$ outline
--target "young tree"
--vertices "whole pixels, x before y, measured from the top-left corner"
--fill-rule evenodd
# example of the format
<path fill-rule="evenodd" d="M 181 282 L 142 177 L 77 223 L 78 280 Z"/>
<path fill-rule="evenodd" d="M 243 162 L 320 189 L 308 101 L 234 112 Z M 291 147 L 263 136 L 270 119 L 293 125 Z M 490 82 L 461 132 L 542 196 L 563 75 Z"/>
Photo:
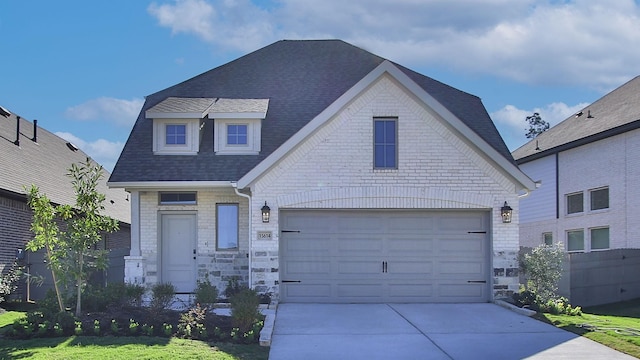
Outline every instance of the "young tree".
<path fill-rule="evenodd" d="M 540 302 L 543 304 L 550 300 L 556 299 L 558 296 L 556 292 L 558 288 L 558 282 L 562 275 L 562 264 L 564 257 L 564 252 L 562 244 L 550 245 L 543 244 L 533 249 L 530 253 L 524 255 L 522 267 L 527 279 L 527 288 L 539 297 Z"/>
<path fill-rule="evenodd" d="M 85 163 L 78 164 L 72 164 L 67 176 L 71 177 L 76 197 L 75 209 L 68 205 L 60 206 L 60 212 L 67 225 L 67 229 L 63 237 L 66 245 L 70 250 L 69 263 L 69 273 L 75 281 L 76 291 L 76 316 L 81 315 L 81 293 L 92 271 L 96 269 L 104 270 L 108 265 L 106 251 L 94 249 L 95 245 L 101 241 L 103 233 L 110 233 L 118 230 L 118 222 L 114 219 L 100 214 L 104 209 L 105 195 L 97 191 L 98 182 L 103 176 L 102 166 L 92 163 L 88 157 Z"/>
<path fill-rule="evenodd" d="M 533 115 L 527 116 L 526 120 L 529 124 L 529 128 L 527 133 L 525 135 L 527 138 L 532 139 L 536 137 L 545 131 L 549 129 L 550 126 L 548 122 L 544 121 L 538 113 L 534 111 Z"/>
<path fill-rule="evenodd" d="M 44 211 L 45 215 L 34 216 L 34 222 L 39 221 L 35 227 L 36 231 L 45 230 L 47 234 L 42 241 L 34 243 L 30 249 L 34 251 L 43 247 L 47 247 L 47 251 L 51 253 L 52 261 L 49 265 L 60 280 L 66 284 L 73 283 L 76 289 L 76 317 L 81 314 L 81 298 L 82 292 L 91 273 L 96 269 L 106 269 L 107 265 L 106 251 L 95 249 L 95 245 L 102 239 L 102 234 L 118 231 L 118 223 L 114 219 L 101 215 L 104 208 L 105 195 L 97 192 L 97 186 L 103 175 L 102 167 L 93 163 L 87 157 L 86 162 L 72 165 L 67 174 L 71 179 L 76 198 L 75 206 L 63 205 Z M 32 197 L 39 207 L 45 208 L 44 202 L 51 203 L 44 196 L 40 196 L 36 192 Z M 66 229 L 62 233 L 55 224 L 55 216 L 56 212 L 66 225 Z M 58 282 L 54 274 L 54 284 Z M 58 295 L 59 304 L 63 303 Z"/>
<path fill-rule="evenodd" d="M 28 199 L 28 203 L 33 212 L 31 227 L 31 231 L 35 234 L 34 238 L 26 244 L 26 249 L 30 251 L 36 251 L 43 248 L 46 250 L 45 257 L 49 268 L 52 274 L 52 278 L 57 299 L 60 311 L 64 311 L 64 305 L 59 285 L 59 275 L 61 272 L 61 263 L 60 258 L 64 255 L 60 250 L 59 229 L 56 220 L 56 209 L 52 204 L 46 195 L 40 194 L 38 187 L 32 185 L 29 191 Z"/>

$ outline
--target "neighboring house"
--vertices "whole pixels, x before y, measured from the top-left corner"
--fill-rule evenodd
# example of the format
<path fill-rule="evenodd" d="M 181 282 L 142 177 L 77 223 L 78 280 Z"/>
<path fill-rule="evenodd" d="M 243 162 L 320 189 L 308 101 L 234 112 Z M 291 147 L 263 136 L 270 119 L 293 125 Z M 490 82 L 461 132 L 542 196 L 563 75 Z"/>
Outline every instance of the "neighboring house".
<path fill-rule="evenodd" d="M 284 302 L 487 302 L 518 290 L 518 196 L 536 185 L 519 170 L 479 98 L 446 85 L 340 40 L 280 41 L 147 97 L 108 184 L 132 193 L 132 250 L 126 261 L 126 281 L 140 284 L 173 283 L 179 293 L 192 293 L 197 281 L 208 277 L 221 291 L 232 277 Z M 500 212 L 506 201 L 514 210 L 512 223 L 503 223 Z"/>
<path fill-rule="evenodd" d="M 570 254 L 570 275 L 564 291 L 577 304 L 590 305 L 640 297 L 640 281 L 636 278 L 640 270 L 640 232 L 640 189 L 637 185 L 640 173 L 640 77 L 636 77 L 514 151 L 513 155 L 522 170 L 533 179 L 542 183 L 540 188 L 520 201 L 520 242 L 523 247 L 534 247 L 541 244 L 561 243 Z"/>
<path fill-rule="evenodd" d="M 4 108 L 0 107 L 0 172 L 0 271 L 7 271 L 16 260 L 17 250 L 25 250 L 25 244 L 34 237 L 30 229 L 33 214 L 27 203 L 28 190 L 33 183 L 55 204 L 75 205 L 75 197 L 70 178 L 66 174 L 73 163 L 85 162 L 87 155 L 69 142 L 37 126 L 37 119 L 32 123 Z M 120 231 L 105 235 L 105 241 L 101 246 L 109 250 L 130 248 L 130 207 L 127 193 L 121 189 L 109 189 L 105 183 L 110 174 L 106 170 L 97 190 L 106 195 L 105 209 L 104 214 L 119 220 Z M 28 265 L 30 272 L 46 276 L 45 287 L 32 287 L 31 298 L 35 299 L 44 293 L 50 280 L 50 274 L 43 261 L 41 252 L 32 253 L 25 252 L 24 264 Z"/>

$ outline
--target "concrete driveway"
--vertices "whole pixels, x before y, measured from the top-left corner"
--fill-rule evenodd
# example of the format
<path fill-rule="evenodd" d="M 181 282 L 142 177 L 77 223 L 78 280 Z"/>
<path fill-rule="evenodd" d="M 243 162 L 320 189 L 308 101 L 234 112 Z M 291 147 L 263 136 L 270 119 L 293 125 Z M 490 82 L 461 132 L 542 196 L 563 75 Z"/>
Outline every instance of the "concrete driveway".
<path fill-rule="evenodd" d="M 269 360 L 358 359 L 506 359 L 635 359 L 589 340 L 493 304 L 480 304 L 280 304 L 277 311 Z"/>

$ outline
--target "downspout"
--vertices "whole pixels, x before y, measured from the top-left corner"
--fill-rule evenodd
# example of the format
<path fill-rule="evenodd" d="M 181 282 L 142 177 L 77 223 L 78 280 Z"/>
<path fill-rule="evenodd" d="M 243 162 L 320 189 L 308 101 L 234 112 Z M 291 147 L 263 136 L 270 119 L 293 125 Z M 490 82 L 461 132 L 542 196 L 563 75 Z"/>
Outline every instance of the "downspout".
<path fill-rule="evenodd" d="M 248 252 L 249 265 L 248 268 L 249 272 L 248 277 L 249 288 L 253 288 L 252 283 L 252 240 L 251 242 L 252 236 L 252 203 L 250 195 L 244 194 L 239 192 L 237 186 L 237 182 L 231 182 L 231 186 L 232 186 L 234 190 L 236 195 L 247 198 L 248 200 L 249 229 L 248 238 L 248 243 L 249 247 Z"/>

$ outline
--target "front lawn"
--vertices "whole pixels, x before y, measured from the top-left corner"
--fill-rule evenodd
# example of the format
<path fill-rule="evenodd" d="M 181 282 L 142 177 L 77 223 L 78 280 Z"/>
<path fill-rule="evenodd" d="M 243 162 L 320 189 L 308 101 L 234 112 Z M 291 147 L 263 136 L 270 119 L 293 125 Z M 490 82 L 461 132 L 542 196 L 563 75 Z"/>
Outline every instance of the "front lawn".
<path fill-rule="evenodd" d="M 14 320 L 24 316 L 24 312 L 11 311 L 0 314 L 0 359 L 15 358 L 54 359 L 60 358 L 71 359 L 84 359 L 88 358 L 101 359 L 133 358 L 146 359 L 268 359 L 269 348 L 253 344 L 248 345 L 217 343 L 213 344 L 201 341 L 184 339 L 140 336 L 133 337 L 123 336 L 116 337 L 112 336 L 97 337 L 93 336 L 75 336 L 51 338 L 37 338 L 25 340 L 9 339 L 1 335 L 12 324 Z"/>
<path fill-rule="evenodd" d="M 583 316 L 578 316 L 543 314 L 540 313 L 535 316 L 540 320 L 548 322 L 558 327 L 590 339 L 622 352 L 626 353 L 640 359 L 640 299 L 630 301 L 583 309 Z"/>

